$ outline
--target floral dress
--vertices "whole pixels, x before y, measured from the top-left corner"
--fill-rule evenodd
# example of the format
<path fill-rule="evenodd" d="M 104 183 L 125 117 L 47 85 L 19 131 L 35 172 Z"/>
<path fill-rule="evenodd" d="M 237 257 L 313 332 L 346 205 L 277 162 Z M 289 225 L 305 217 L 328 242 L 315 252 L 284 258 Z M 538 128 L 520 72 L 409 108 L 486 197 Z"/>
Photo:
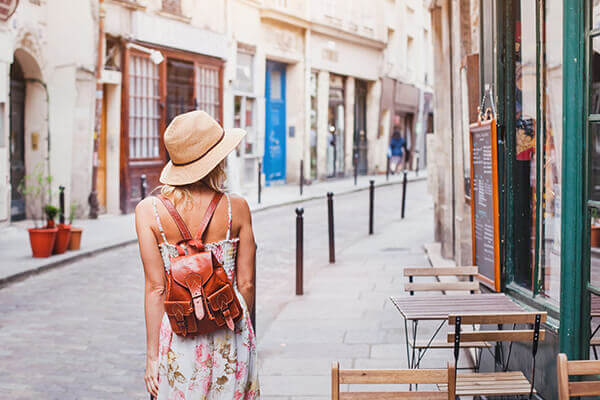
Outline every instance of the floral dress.
<path fill-rule="evenodd" d="M 255 336 L 246 304 L 238 289 L 235 278 L 238 238 L 230 239 L 231 223 L 231 203 L 228 195 L 226 195 L 228 203 L 228 228 L 225 240 L 205 244 L 222 264 L 233 285 L 236 294 L 243 310 L 243 316 L 236 324 L 234 331 L 223 329 L 208 334 L 189 337 L 184 337 L 173 334 L 167 315 L 163 317 L 160 331 L 159 352 L 159 392 L 157 400 L 204 400 L 221 399 L 248 400 L 261 399 L 258 378 L 258 365 Z M 176 246 L 168 243 L 156 208 L 156 197 L 153 201 L 154 212 L 163 241 L 159 246 L 166 271 L 170 270 L 170 258 L 177 256 Z"/>

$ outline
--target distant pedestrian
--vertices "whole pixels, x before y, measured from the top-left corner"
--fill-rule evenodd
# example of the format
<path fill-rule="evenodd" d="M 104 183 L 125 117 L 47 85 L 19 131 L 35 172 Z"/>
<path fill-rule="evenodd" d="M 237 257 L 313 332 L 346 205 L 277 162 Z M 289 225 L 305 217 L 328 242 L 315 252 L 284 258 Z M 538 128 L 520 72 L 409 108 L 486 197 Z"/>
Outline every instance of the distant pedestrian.
<path fill-rule="evenodd" d="M 406 140 L 402 137 L 399 129 L 395 127 L 390 143 L 391 163 L 393 166 L 392 171 L 395 173 L 399 172 L 399 168 L 403 165 L 403 161 L 404 151 L 406 148 Z"/>
<path fill-rule="evenodd" d="M 193 111 L 178 116 L 171 122 L 163 137 L 171 160 L 161 172 L 161 199 L 149 197 L 141 201 L 136 208 L 136 226 L 145 276 L 146 356 L 146 370 L 145 379 L 147 390 L 159 400 L 178 399 L 260 399 L 256 340 L 249 314 L 254 302 L 255 253 L 256 249 L 249 207 L 243 198 L 224 193 L 223 186 L 225 179 L 224 159 L 236 148 L 245 135 L 242 129 L 223 130 L 217 122 L 203 111 Z M 181 242 L 186 226 L 195 238 L 204 221 L 207 225 L 202 241 L 213 256 L 224 268 L 242 308 L 242 317 L 230 329 L 224 328 L 210 333 L 193 336 L 181 336 L 174 333 L 165 311 L 166 285 L 172 259 L 180 255 L 175 244 Z M 177 211 L 170 213 L 165 206 L 173 206 Z M 179 215 L 181 221 L 177 222 L 171 215 Z"/>

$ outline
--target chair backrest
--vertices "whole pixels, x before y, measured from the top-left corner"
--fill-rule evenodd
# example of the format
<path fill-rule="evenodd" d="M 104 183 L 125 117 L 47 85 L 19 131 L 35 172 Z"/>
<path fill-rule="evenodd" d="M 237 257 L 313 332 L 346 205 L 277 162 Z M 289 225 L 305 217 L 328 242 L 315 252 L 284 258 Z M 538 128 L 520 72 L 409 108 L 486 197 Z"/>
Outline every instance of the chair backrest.
<path fill-rule="evenodd" d="M 391 370 L 355 369 L 347 370 L 339 368 L 339 363 L 335 362 L 332 367 L 332 400 L 363 400 L 374 399 L 378 400 L 393 399 L 422 400 L 455 400 L 456 395 L 455 384 L 456 371 L 452 363 L 448 363 L 448 369 L 395 369 Z M 366 392 L 340 392 L 341 384 L 362 384 L 371 385 L 384 384 L 388 385 L 399 384 L 411 385 L 422 384 L 441 384 L 448 385 L 448 391 L 424 391 Z"/>
<path fill-rule="evenodd" d="M 569 376 L 577 376 L 600 375 L 600 361 L 592 361 L 588 360 L 578 361 L 568 361 L 566 354 L 560 353 L 557 358 L 557 366 L 558 384 L 559 400 L 567 400 L 572 397 L 585 396 L 600 396 L 600 381 L 589 381 L 569 382 Z"/>
<path fill-rule="evenodd" d="M 405 291 L 409 291 L 411 296 L 416 291 L 469 291 L 472 293 L 479 292 L 479 284 L 475 279 L 478 273 L 478 268 L 475 266 L 468 266 L 466 267 L 451 267 L 447 268 L 443 267 L 438 268 L 426 267 L 408 267 L 404 269 L 404 276 L 409 278 L 409 282 L 405 284 Z M 436 279 L 443 276 L 451 276 L 468 278 L 468 281 L 448 282 L 443 281 L 427 282 L 415 282 L 414 277 L 435 277 Z"/>
<path fill-rule="evenodd" d="M 531 387 L 529 398 L 532 399 L 535 383 L 536 357 L 539 341 L 545 340 L 545 330 L 541 328 L 541 324 L 547 321 L 547 313 L 543 312 L 518 312 L 516 313 L 505 313 L 451 314 L 448 318 L 448 326 L 455 326 L 454 332 L 448 333 L 448 342 L 454 343 L 454 353 L 455 365 L 457 365 L 460 352 L 460 346 L 461 340 L 470 342 L 474 341 L 495 342 L 510 342 L 512 347 L 512 342 L 531 342 L 532 346 L 532 352 Z M 498 325 L 498 330 L 483 330 L 463 332 L 461 328 L 463 324 L 474 325 Z M 514 328 L 519 324 L 528 324 L 533 325 L 532 329 L 518 329 Z M 509 351 L 508 359 L 502 361 L 504 365 L 504 371 L 508 369 L 511 351 Z M 513 329 L 504 329 L 504 325 L 509 325 L 513 325 Z"/>

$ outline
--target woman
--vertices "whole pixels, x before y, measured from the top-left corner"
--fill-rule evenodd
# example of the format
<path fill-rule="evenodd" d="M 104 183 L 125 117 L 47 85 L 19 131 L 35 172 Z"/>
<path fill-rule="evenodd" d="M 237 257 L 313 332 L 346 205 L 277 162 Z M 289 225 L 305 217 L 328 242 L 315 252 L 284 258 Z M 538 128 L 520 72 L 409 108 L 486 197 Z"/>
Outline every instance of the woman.
<path fill-rule="evenodd" d="M 232 331 L 226 328 L 208 334 L 186 337 L 174 334 L 164 310 L 166 273 L 170 269 L 170 258 L 178 255 L 174 244 L 183 239 L 177 225 L 161 201 L 154 197 L 149 197 L 141 201 L 136 208 L 136 226 L 145 276 L 145 307 L 147 350 L 145 381 L 148 392 L 159 400 L 208 399 L 260 399 L 254 334 L 248 312 L 254 303 L 253 293 L 255 270 L 255 244 L 249 207 L 244 199 L 225 194 L 217 205 L 204 236 L 205 248 L 211 250 L 227 272 L 243 310 L 243 315 Z M 172 203 L 194 237 L 200 228 L 202 217 L 216 194 L 222 192 L 225 178 L 224 161 L 227 155 L 237 147 L 246 133 L 241 129 L 223 130 L 217 122 L 203 111 L 193 111 L 176 117 L 165 131 L 164 141 L 171 160 L 164 168 L 160 177 L 162 196 Z"/>

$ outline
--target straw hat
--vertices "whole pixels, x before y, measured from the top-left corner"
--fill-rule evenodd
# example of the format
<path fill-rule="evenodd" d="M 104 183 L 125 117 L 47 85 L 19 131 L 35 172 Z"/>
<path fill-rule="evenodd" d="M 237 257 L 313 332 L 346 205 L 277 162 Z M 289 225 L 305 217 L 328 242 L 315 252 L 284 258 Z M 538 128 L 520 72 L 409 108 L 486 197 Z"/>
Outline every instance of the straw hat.
<path fill-rule="evenodd" d="M 229 153 L 235 149 L 246 134 L 243 129 L 233 129 L 225 131 L 210 115 L 203 111 L 192 111 L 187 113 L 181 114 L 174 118 L 167 128 L 164 135 L 164 143 L 171 159 L 163 169 L 160 178 L 161 184 L 176 185 L 183 185 L 193 183 L 203 178 L 211 172 Z"/>

